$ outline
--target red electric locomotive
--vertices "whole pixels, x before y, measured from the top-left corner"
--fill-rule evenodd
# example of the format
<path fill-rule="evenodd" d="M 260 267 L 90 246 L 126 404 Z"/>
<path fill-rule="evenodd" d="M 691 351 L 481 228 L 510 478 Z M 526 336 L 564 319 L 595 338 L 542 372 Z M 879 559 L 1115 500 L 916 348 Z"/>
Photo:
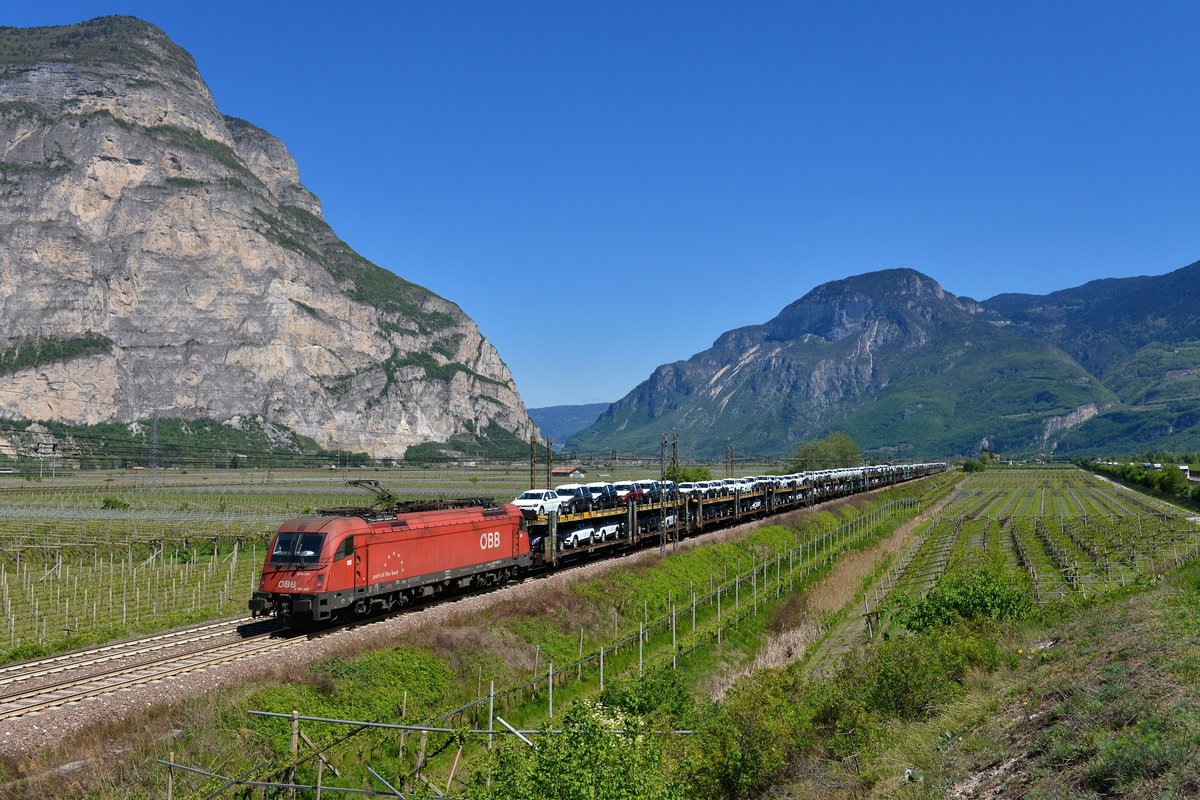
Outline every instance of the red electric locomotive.
<path fill-rule="evenodd" d="M 529 537 L 521 511 L 510 504 L 496 504 L 488 500 L 465 500 L 446 503 L 392 503 L 384 507 L 319 511 L 317 515 L 296 517 L 283 523 L 272 541 L 257 590 L 248 604 L 254 617 L 274 615 L 296 625 L 399 608 L 419 598 L 456 588 L 491 585 L 516 578 L 533 563 Z M 372 481 L 355 482 L 392 499 Z"/>

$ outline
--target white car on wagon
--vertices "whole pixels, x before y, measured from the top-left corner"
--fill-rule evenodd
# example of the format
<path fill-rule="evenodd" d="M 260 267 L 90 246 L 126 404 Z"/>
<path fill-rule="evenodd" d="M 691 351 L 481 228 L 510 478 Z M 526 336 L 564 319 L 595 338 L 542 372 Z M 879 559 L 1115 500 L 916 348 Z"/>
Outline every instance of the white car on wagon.
<path fill-rule="evenodd" d="M 524 492 L 513 500 L 513 504 L 524 511 L 531 511 L 539 516 L 558 511 L 564 499 L 556 491 L 549 489 L 533 489 Z"/>

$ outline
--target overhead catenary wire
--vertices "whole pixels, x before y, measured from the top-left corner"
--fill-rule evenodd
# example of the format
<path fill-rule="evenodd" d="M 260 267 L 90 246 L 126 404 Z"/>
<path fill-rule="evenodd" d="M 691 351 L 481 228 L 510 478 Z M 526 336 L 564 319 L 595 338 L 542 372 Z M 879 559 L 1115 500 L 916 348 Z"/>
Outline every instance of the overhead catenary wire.
<path fill-rule="evenodd" d="M 144 444 L 113 444 L 111 436 L 100 433 L 78 432 L 69 430 L 55 432 L 52 427 L 48 434 L 58 439 L 68 438 L 80 442 L 107 446 L 103 454 L 87 454 L 91 457 L 126 458 L 148 458 L 151 446 L 148 436 Z M 161 459 L 176 462 L 208 463 L 216 455 L 222 455 L 227 460 L 234 447 L 215 447 L 163 441 L 160 433 L 159 453 Z M 271 460 L 287 460 L 295 463 L 326 464 L 339 453 L 352 453 L 344 448 L 326 450 L 322 453 L 309 453 L 237 447 L 236 452 L 265 463 Z M 629 451 L 624 454 L 613 454 L 611 450 L 599 451 L 577 451 L 571 451 L 572 459 L 597 463 L 619 463 L 642 464 L 657 460 L 657 454 L 650 452 Z M 511 463 L 522 460 L 522 455 L 513 457 L 468 455 L 423 455 L 422 462 L 440 464 L 451 464 L 468 462 Z M 10 422 L 0 425 L 0 434 L 19 435 L 42 435 Z M 732 463 L 753 464 L 781 460 L 759 456 L 745 455 L 734 459 Z M 73 454 L 59 454 L 58 458 L 74 458 Z M 127 426 L 134 423 L 115 423 Z"/>

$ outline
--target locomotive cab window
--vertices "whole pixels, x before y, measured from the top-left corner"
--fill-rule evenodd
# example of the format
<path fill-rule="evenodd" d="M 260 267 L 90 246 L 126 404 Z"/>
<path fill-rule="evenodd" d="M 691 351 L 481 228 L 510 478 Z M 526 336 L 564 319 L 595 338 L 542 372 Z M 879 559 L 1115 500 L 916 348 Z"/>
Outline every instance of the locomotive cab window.
<path fill-rule="evenodd" d="M 354 540 L 352 536 L 345 539 L 340 543 L 334 557 L 334 561 L 338 560 L 348 558 L 354 554 Z"/>
<path fill-rule="evenodd" d="M 315 533 L 281 532 L 278 536 L 271 555 L 270 564 L 278 566 L 305 566 L 316 565 L 319 561 L 321 550 L 324 543 L 325 534 Z"/>

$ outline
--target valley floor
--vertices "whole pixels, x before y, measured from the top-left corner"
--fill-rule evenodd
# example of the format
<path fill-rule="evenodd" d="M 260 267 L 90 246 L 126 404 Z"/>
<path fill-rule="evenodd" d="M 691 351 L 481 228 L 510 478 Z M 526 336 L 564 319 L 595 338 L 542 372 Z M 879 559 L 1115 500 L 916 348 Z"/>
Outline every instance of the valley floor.
<path fill-rule="evenodd" d="M 233 776 L 256 766 L 260 777 L 278 780 L 297 762 L 299 782 L 319 780 L 310 747 L 320 747 L 342 772 L 338 785 L 382 788 L 365 768 L 384 770 L 412 797 L 433 781 L 457 797 L 565 800 L 563 775 L 609 782 L 588 796 L 667 798 L 1189 797 L 1200 794 L 1200 563 L 1194 562 L 1200 529 L 1184 515 L 1081 474 L 1055 471 L 938 479 L 845 500 L 762 525 L 689 542 L 663 560 L 648 552 L 391 621 L 305 659 L 276 664 L 212 692 L 163 704 L 147 700 L 142 714 L 70 731 L 57 747 L 6 749 L 0 796 L 164 797 L 167 758 Z M 487 693 L 488 680 L 496 681 L 496 714 L 524 730 L 587 724 L 588 713 L 615 714 L 622 724 L 698 730 L 700 735 L 664 740 L 608 764 L 624 745 L 601 727 L 591 733 L 613 746 L 561 750 L 565 737 L 545 737 L 536 752 L 508 740 L 490 758 L 483 740 L 467 731 L 488 726 L 488 705 L 445 715 Z M 289 757 L 288 724 L 245 715 L 251 709 L 347 719 L 436 722 L 461 732 L 447 736 L 391 733 L 349 733 L 343 726 L 303 721 L 299 763 Z M 937 612 L 982 588 L 1010 611 L 969 623 L 936 620 Z M 175 796 L 205 795 L 219 785 L 176 772 Z M 548 662 L 573 666 L 557 672 L 550 706 L 544 678 Z M 597 648 L 606 652 L 604 690 L 595 659 L 572 662 Z"/>

